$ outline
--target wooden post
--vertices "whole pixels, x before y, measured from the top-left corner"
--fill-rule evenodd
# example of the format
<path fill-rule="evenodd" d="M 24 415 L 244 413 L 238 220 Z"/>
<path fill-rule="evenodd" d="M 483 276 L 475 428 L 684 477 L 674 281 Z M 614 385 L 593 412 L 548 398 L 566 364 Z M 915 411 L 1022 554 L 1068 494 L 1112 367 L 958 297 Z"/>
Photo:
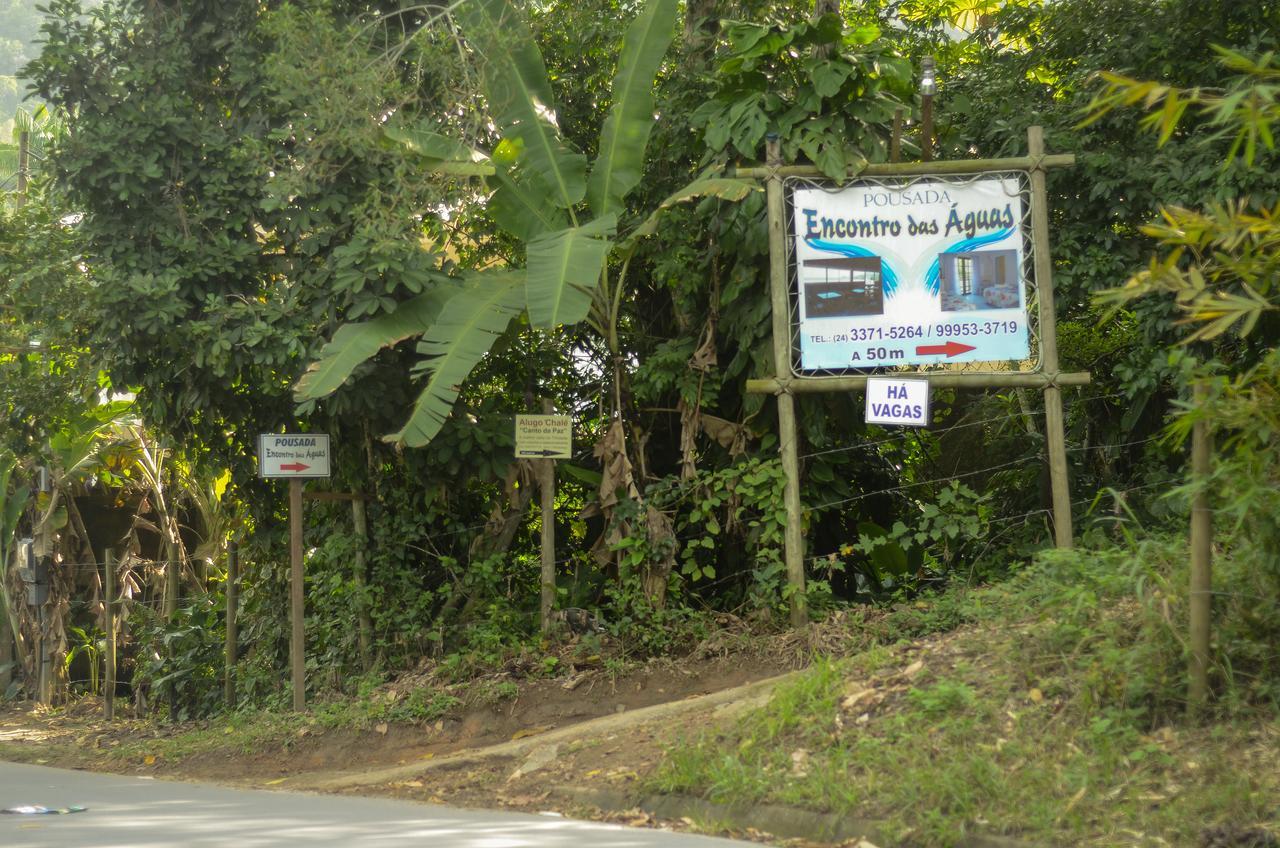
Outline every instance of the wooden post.
<path fill-rule="evenodd" d="M 540 621 L 542 635 L 550 634 L 552 627 L 551 615 L 556 603 L 555 530 L 554 504 L 556 487 L 555 476 L 555 460 L 549 458 L 535 461 L 538 472 L 541 515 L 541 574 Z M 545 398 L 542 402 L 542 413 L 546 415 L 554 414 L 554 406 L 551 400 Z"/>
<path fill-rule="evenodd" d="M 224 699 L 227 710 L 233 710 L 236 705 L 236 690 L 234 670 L 238 652 L 238 583 L 239 571 L 238 542 L 232 539 L 227 546 L 227 571 L 225 595 L 226 606 L 225 635 Z"/>
<path fill-rule="evenodd" d="M 540 610 L 541 632 L 545 635 L 550 633 L 552 626 L 551 614 L 555 606 L 556 596 L 555 531 L 554 501 L 555 497 L 555 461 L 551 459 L 534 460 L 538 468 L 541 514 L 541 587 Z"/>
<path fill-rule="evenodd" d="M 366 505 L 362 496 L 352 500 L 353 527 L 356 538 L 356 546 L 352 577 L 356 596 L 356 608 L 358 624 L 358 641 L 362 670 L 367 673 L 373 668 L 373 629 L 366 590 L 367 578 L 367 554 L 368 534 Z"/>
<path fill-rule="evenodd" d="M 808 625 L 807 601 L 805 591 L 803 517 L 800 494 L 798 443 L 794 396 L 787 390 L 778 394 L 779 444 L 784 475 L 784 498 L 787 520 L 785 531 L 785 554 L 792 626 L 799 629 Z M 791 326 L 787 261 L 785 199 L 782 178 L 774 169 L 781 166 L 780 142 L 775 133 L 767 138 L 766 161 L 771 172 L 766 181 L 770 255 L 770 283 L 774 364 L 777 377 L 782 378 L 791 376 Z"/>
<path fill-rule="evenodd" d="M 0 595 L 0 699 L 6 693 L 12 681 L 12 670 L 15 659 L 15 646 L 9 621 L 9 611 L 1 593 Z M 0 573 L 3 573 L 4 565 L 0 562 Z"/>
<path fill-rule="evenodd" d="M 291 678 L 293 690 L 293 709 L 298 712 L 305 709 L 304 575 L 303 556 L 303 480 L 294 478 L 289 480 L 290 492 L 290 566 Z"/>
<path fill-rule="evenodd" d="M 1028 129 L 1028 152 L 1031 159 L 1036 160 L 1030 170 L 1032 233 L 1035 278 L 1039 303 L 1041 371 L 1057 374 L 1059 365 L 1056 337 L 1056 319 L 1050 247 L 1049 219 L 1044 164 L 1038 159 L 1044 156 L 1043 127 L 1033 126 Z M 1056 547 L 1066 549 L 1073 548 L 1072 514 L 1065 442 L 1065 422 L 1061 388 L 1055 383 L 1044 387 L 1047 447 L 1051 481 Z"/>
<path fill-rule="evenodd" d="M 109 547 L 104 554 L 104 578 L 103 583 L 104 605 L 104 628 L 106 643 L 104 662 L 104 719 L 111 722 L 114 718 L 116 679 L 116 643 L 115 626 L 116 562 L 114 551 Z"/>
<path fill-rule="evenodd" d="M 1200 486 L 1192 501 L 1190 524 L 1190 550 L 1189 633 L 1190 647 L 1188 701 L 1188 713 L 1193 717 L 1200 715 L 1207 704 L 1209 695 L 1208 676 L 1210 661 L 1212 589 L 1212 517 L 1204 484 L 1211 472 L 1212 436 L 1209 422 L 1203 419 L 1194 423 L 1192 437 L 1191 469 L 1193 481 Z M 1207 386 L 1202 380 L 1194 384 L 1194 405 L 1202 409 L 1207 399 Z"/>

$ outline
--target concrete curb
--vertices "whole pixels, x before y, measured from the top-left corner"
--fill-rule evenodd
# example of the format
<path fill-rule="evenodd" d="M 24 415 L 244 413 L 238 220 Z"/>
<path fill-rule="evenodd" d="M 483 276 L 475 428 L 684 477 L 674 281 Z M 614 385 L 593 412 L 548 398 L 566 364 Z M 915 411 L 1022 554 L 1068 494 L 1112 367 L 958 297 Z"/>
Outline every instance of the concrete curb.
<path fill-rule="evenodd" d="M 552 793 L 567 800 L 612 812 L 621 812 L 638 809 L 657 818 L 673 820 L 690 819 L 703 829 L 712 831 L 753 829 L 782 838 L 799 838 L 817 842 L 840 843 L 853 840 L 864 839 L 882 848 L 893 846 L 885 822 L 769 804 L 737 805 L 719 804 L 688 796 L 666 795 L 636 796 L 612 790 L 560 785 Z M 995 835 L 971 834 L 956 843 L 957 848 L 1038 848 L 1030 843 Z"/>

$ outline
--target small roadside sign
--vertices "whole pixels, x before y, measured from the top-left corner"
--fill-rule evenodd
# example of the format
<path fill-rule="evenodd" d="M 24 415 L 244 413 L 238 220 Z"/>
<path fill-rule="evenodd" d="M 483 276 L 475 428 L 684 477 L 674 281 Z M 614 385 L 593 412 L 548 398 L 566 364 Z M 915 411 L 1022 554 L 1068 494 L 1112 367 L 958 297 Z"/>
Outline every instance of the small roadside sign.
<path fill-rule="evenodd" d="M 866 381 L 866 423 L 910 426 L 927 426 L 929 422 L 930 400 L 928 380 L 873 377 Z"/>
<path fill-rule="evenodd" d="M 327 478 L 331 476 L 330 465 L 330 435 L 309 433 L 305 434 L 261 434 L 259 438 L 259 476 L 265 478 Z"/>
<path fill-rule="evenodd" d="M 569 459 L 572 455 L 572 420 L 570 416 L 562 415 L 517 415 L 515 425 L 515 457 L 520 458 Z"/>

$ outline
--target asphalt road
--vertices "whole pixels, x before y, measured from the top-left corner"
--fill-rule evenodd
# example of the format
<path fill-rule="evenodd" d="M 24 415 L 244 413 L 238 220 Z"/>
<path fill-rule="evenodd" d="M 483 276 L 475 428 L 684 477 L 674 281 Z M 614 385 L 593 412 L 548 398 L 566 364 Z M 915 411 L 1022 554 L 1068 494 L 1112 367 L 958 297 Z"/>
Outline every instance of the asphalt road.
<path fill-rule="evenodd" d="M 264 848 L 280 846 L 348 846 L 458 848 L 728 848 L 750 844 L 729 840 L 571 820 L 559 817 L 456 809 L 387 800 L 233 789 L 215 786 L 90 773 L 0 762 L 0 809 L 30 804 L 59 809 L 79 804 L 88 810 L 70 815 L 0 815 L 0 845 L 4 848 L 140 848 L 144 846 Z"/>

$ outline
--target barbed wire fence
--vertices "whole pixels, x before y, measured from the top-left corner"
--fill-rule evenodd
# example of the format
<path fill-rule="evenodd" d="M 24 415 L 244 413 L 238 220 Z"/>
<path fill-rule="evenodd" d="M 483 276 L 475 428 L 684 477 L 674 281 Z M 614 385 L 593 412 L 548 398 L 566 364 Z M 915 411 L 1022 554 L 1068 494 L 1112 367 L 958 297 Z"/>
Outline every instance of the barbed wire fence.
<path fill-rule="evenodd" d="M 981 477 L 1046 461 L 1037 453 L 965 470 L 901 483 L 805 506 L 811 513 L 843 508 L 867 499 L 885 495 L 897 495 L 912 503 L 918 490 Z M 1039 507 L 1011 515 L 1001 515 L 983 520 L 989 533 L 975 558 L 983 557 L 992 547 L 1034 521 L 1051 521 L 1052 509 Z M 121 620 L 140 613 L 160 617 L 169 601 L 161 595 L 149 594 L 150 587 L 142 586 L 132 590 L 122 589 L 117 598 L 117 624 L 122 638 L 120 649 L 129 650 Z M 1044 415 L 1043 409 L 1025 409 L 1014 412 L 932 427 L 925 431 L 933 440 L 976 428 L 998 429 L 1012 421 L 1028 422 Z M 817 449 L 801 455 L 801 459 L 813 459 L 855 451 L 877 453 L 895 444 L 907 445 L 919 436 L 914 430 L 904 430 L 842 446 Z M 1115 443 L 1068 444 L 1068 452 L 1076 455 L 1133 449 L 1161 441 L 1165 437 L 1157 435 Z M 751 579 L 750 571 L 736 571 L 688 582 L 701 595 L 736 581 L 742 583 Z M 831 550 L 807 555 L 806 566 L 816 570 L 833 561 L 847 559 L 850 554 L 848 543 Z M 215 585 L 205 592 L 180 594 L 177 605 L 215 604 L 219 589 Z M 490 523 L 482 522 L 429 534 L 429 542 L 483 531 Z M 57 567 L 67 572 L 91 572 L 100 576 L 103 563 L 73 561 L 59 563 Z M 178 561 L 133 559 L 131 564 L 155 573 Z M 584 551 L 556 559 L 557 569 L 584 561 L 591 553 Z M 1078 398 L 1077 403 L 1099 403 L 1125 397 L 1121 392 Z M 1126 487 L 1121 495 L 1171 485 L 1170 480 Z M 68 676 L 70 684 L 84 687 L 94 682 L 90 675 Z M 1073 508 L 1096 503 L 1099 495 L 1073 500 Z M 692 534 L 681 534 L 680 542 L 687 543 L 696 537 Z M 89 602 L 100 608 L 100 594 Z"/>

